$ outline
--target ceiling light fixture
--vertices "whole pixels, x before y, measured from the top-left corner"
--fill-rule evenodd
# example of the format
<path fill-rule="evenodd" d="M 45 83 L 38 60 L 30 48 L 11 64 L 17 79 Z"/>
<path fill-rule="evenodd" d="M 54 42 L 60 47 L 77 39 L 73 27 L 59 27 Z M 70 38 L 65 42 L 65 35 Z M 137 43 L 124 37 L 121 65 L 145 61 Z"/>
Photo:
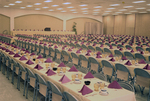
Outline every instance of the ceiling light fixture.
<path fill-rule="evenodd" d="M 100 13 L 98 12 L 92 12 L 95 13 Z"/>
<path fill-rule="evenodd" d="M 84 12 L 89 12 L 87 11 L 81 11 Z"/>
<path fill-rule="evenodd" d="M 41 3 L 36 3 L 33 5 L 41 5 Z"/>
<path fill-rule="evenodd" d="M 60 11 L 63 12 L 67 12 L 65 11 Z"/>
<path fill-rule="evenodd" d="M 95 9 L 92 11 L 100 11 L 100 9 Z"/>
<path fill-rule="evenodd" d="M 134 3 L 142 3 L 147 1 L 133 1 L 135 2 L 131 2 Z"/>
<path fill-rule="evenodd" d="M 52 5 L 52 7 L 56 7 L 60 5 Z"/>
<path fill-rule="evenodd" d="M 114 12 L 117 13 L 123 13 L 121 12 Z"/>
<path fill-rule="evenodd" d="M 12 5 L 12 6 L 16 4 L 11 3 L 8 5 Z"/>
<path fill-rule="evenodd" d="M 121 9 L 118 11 L 127 11 L 127 9 Z"/>
<path fill-rule="evenodd" d="M 72 9 L 69 11 L 76 11 L 76 9 Z"/>
<path fill-rule="evenodd" d="M 138 12 L 134 10 L 135 11 L 129 11 L 132 12 Z"/>
<path fill-rule="evenodd" d="M 48 7 L 41 7 L 45 9 L 48 8 L 50 7 Z"/>
<path fill-rule="evenodd" d="M 82 13 L 85 14 L 89 14 L 87 13 Z"/>
<path fill-rule="evenodd" d="M 22 1 L 15 1 L 15 3 L 22 3 Z"/>
<path fill-rule="evenodd" d="M 57 10 L 62 10 L 64 8 L 57 8 Z"/>
<path fill-rule="evenodd" d="M 132 6 L 124 6 L 124 8 L 130 8 L 134 6 Z"/>
<path fill-rule="evenodd" d="M 32 5 L 28 5 L 25 7 L 32 7 Z"/>
<path fill-rule="evenodd" d="M 112 4 L 109 6 L 119 6 L 121 4 Z"/>
<path fill-rule="evenodd" d="M 81 10 L 84 10 L 89 8 L 81 8 Z"/>
<path fill-rule="evenodd" d="M 47 1 L 43 1 L 46 2 L 52 2 L 52 0 L 45 0 Z"/>
<path fill-rule="evenodd" d="M 49 11 L 55 11 L 53 9 L 49 9 Z"/>
<path fill-rule="evenodd" d="M 107 12 L 113 12 L 111 11 L 104 11 Z"/>
<path fill-rule="evenodd" d="M 72 4 L 70 2 L 66 2 L 62 4 L 68 5 L 66 4 Z"/>
<path fill-rule="evenodd" d="M 87 4 L 81 4 L 83 5 L 78 5 L 81 6 L 87 6 Z"/>
<path fill-rule="evenodd" d="M 6 5 L 5 5 L 4 7 L 10 7 Z"/>
<path fill-rule="evenodd" d="M 148 13 L 146 12 L 138 12 L 141 13 Z"/>
<path fill-rule="evenodd" d="M 106 8 L 109 9 L 116 9 L 114 8 Z"/>
<path fill-rule="evenodd" d="M 35 8 L 35 10 L 40 10 L 40 8 Z"/>
<path fill-rule="evenodd" d="M 71 12 L 74 13 L 79 13 L 77 12 Z"/>
<path fill-rule="evenodd" d="M 69 8 L 75 8 L 72 6 L 68 6 L 70 7 L 66 7 Z"/>
<path fill-rule="evenodd" d="M 27 7 L 20 7 L 20 9 L 25 9 Z"/>
<path fill-rule="evenodd" d="M 101 8 L 103 6 L 96 6 L 93 8 Z"/>
<path fill-rule="evenodd" d="M 131 13 L 123 13 L 126 14 L 133 14 Z"/>
<path fill-rule="evenodd" d="M 135 8 L 138 9 L 147 9 L 143 7 L 139 8 Z"/>

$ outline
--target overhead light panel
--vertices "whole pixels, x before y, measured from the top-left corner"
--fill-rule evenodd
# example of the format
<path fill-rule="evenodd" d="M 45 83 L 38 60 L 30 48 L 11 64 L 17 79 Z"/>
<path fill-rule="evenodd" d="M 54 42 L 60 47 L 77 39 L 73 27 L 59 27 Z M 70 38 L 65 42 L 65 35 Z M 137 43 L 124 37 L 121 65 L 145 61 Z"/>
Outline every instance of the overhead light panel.
<path fill-rule="evenodd" d="M 40 10 L 40 8 L 35 8 L 35 10 Z"/>
<path fill-rule="evenodd" d="M 12 6 L 16 4 L 11 3 L 8 5 L 12 5 Z"/>
<path fill-rule="evenodd" d="M 68 6 L 70 7 L 66 7 L 69 8 L 75 8 L 72 6 Z"/>
<path fill-rule="evenodd" d="M 15 3 L 22 3 L 22 1 L 15 1 Z"/>
<path fill-rule="evenodd" d="M 92 12 L 95 13 L 100 13 L 98 12 Z"/>
<path fill-rule="evenodd" d="M 25 9 L 27 7 L 20 7 L 20 9 Z"/>
<path fill-rule="evenodd" d="M 121 12 L 114 12 L 117 13 L 123 13 Z"/>
<path fill-rule="evenodd" d="M 140 10 L 141 9 L 147 9 L 143 7 L 140 8 L 135 8 Z"/>
<path fill-rule="evenodd" d="M 66 2 L 62 4 L 68 5 L 66 4 L 72 4 L 70 2 Z"/>
<path fill-rule="evenodd" d="M 112 4 L 109 6 L 119 6 L 121 4 Z"/>
<path fill-rule="evenodd" d="M 95 9 L 92 11 L 100 11 L 100 9 Z"/>
<path fill-rule="evenodd" d="M 48 8 L 50 7 L 48 7 L 41 7 L 45 9 Z"/>
<path fill-rule="evenodd" d="M 41 3 L 36 3 L 33 5 L 41 5 Z"/>
<path fill-rule="evenodd" d="M 147 1 L 133 1 L 135 2 L 131 2 L 134 3 L 143 3 Z"/>
<path fill-rule="evenodd" d="M 66 11 L 60 11 L 63 12 L 68 12 Z"/>
<path fill-rule="evenodd" d="M 134 6 L 132 6 L 124 6 L 124 8 L 130 8 Z"/>
<path fill-rule="evenodd" d="M 5 5 L 4 7 L 10 7 L 6 5 Z"/>
<path fill-rule="evenodd" d="M 46 2 L 52 2 L 52 0 L 45 0 L 47 1 L 43 1 Z"/>
<path fill-rule="evenodd" d="M 52 7 L 56 7 L 60 5 L 52 5 Z"/>
<path fill-rule="evenodd" d="M 55 11 L 53 9 L 49 9 L 49 11 Z"/>
<path fill-rule="evenodd" d="M 118 11 L 127 11 L 127 9 L 121 9 Z"/>
<path fill-rule="evenodd" d="M 129 11 L 132 12 L 138 12 L 135 10 L 133 11 Z"/>
<path fill-rule="evenodd" d="M 76 9 L 72 9 L 69 11 L 76 11 Z"/>
<path fill-rule="evenodd" d="M 82 13 L 85 14 L 89 14 L 87 13 Z"/>
<path fill-rule="evenodd" d="M 131 13 L 123 13 L 126 14 L 133 14 Z"/>
<path fill-rule="evenodd" d="M 148 13 L 146 12 L 138 12 L 141 13 Z"/>
<path fill-rule="evenodd" d="M 79 13 L 77 12 L 71 12 L 74 13 Z"/>
<path fill-rule="evenodd" d="M 57 8 L 57 10 L 62 10 L 64 8 Z"/>
<path fill-rule="evenodd" d="M 93 8 L 101 8 L 103 6 L 96 6 Z"/>
<path fill-rule="evenodd" d="M 89 8 L 81 8 L 81 10 L 84 10 Z"/>
<path fill-rule="evenodd" d="M 78 5 L 81 6 L 87 6 L 87 4 L 81 4 L 83 5 Z"/>
<path fill-rule="evenodd" d="M 87 11 L 81 11 L 84 12 L 89 12 Z"/>
<path fill-rule="evenodd" d="M 107 12 L 113 12 L 111 11 L 104 11 Z"/>
<path fill-rule="evenodd" d="M 34 5 L 28 5 L 25 7 L 32 7 Z"/>

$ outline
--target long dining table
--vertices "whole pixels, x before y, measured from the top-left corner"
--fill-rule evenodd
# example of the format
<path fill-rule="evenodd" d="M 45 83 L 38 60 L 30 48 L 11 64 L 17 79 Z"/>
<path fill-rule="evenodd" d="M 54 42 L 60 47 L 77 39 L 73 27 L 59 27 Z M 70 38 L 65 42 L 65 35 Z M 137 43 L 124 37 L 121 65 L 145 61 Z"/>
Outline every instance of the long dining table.
<path fill-rule="evenodd" d="M 108 88 L 109 83 L 105 81 L 99 79 L 95 77 L 93 78 L 86 79 L 82 78 L 87 74 L 82 73 L 78 71 L 79 72 L 71 72 L 67 71 L 71 68 L 67 67 L 66 68 L 66 72 L 63 74 L 65 75 L 72 81 L 65 83 L 58 82 L 62 77 L 63 76 L 59 76 L 57 73 L 57 71 L 53 71 L 57 74 L 50 76 L 47 76 L 46 71 L 47 73 L 48 68 L 46 68 L 46 63 L 43 62 L 37 63 L 44 68 L 40 70 L 35 69 L 33 68 L 37 65 L 35 61 L 32 60 L 32 58 L 30 58 L 33 63 L 35 64 L 29 65 L 25 63 L 29 60 L 27 60 L 22 61 L 18 59 L 21 57 L 14 57 L 14 55 L 9 55 L 9 52 L 3 51 L 5 50 L 0 49 L 0 52 L 4 54 L 10 58 L 21 64 L 25 68 L 29 68 L 31 70 L 35 73 L 37 73 L 45 78 L 45 80 L 52 82 L 58 86 L 58 87 L 61 91 L 62 92 L 66 91 L 70 93 L 78 99 L 78 101 L 100 101 L 98 100 L 105 101 L 136 101 L 134 92 L 132 92 L 122 88 L 123 89 L 114 89 Z M 94 84 L 98 82 L 102 82 L 106 84 L 105 85 L 104 89 L 106 89 L 108 93 L 108 95 L 100 95 L 100 88 L 98 91 L 94 91 Z M 90 85 L 87 85 L 88 89 L 89 88 L 94 92 L 84 95 L 83 95 L 80 93 L 79 92 L 85 84 L 84 85 L 84 81 L 86 81 L 89 80 L 91 82 Z M 73 81 L 72 80 L 72 75 L 77 73 L 80 74 L 78 73 L 82 74 L 82 76 L 81 83 L 77 84 Z M 60 64 L 53 62 L 55 64 L 55 68 L 56 67 Z M 27 58 L 28 59 L 28 56 L 24 56 Z M 44 57 L 44 61 L 46 60 Z M 48 63 L 50 65 L 52 64 L 50 63 Z M 15 50 L 14 53 L 16 52 Z"/>

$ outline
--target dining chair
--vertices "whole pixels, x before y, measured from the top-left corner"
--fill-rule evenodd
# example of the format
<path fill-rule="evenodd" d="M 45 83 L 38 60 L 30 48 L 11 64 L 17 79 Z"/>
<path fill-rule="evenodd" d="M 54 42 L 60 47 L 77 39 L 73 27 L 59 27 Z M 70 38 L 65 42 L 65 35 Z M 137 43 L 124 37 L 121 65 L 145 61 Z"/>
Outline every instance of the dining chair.
<path fill-rule="evenodd" d="M 101 80 L 106 81 L 106 78 L 104 74 L 102 73 L 97 73 L 93 74 L 93 76 Z"/>
<path fill-rule="evenodd" d="M 80 61 L 79 65 L 80 63 L 80 68 L 78 68 L 79 71 L 84 72 L 84 73 L 89 71 L 89 62 L 87 58 L 83 55 L 79 55 L 79 63 Z"/>
<path fill-rule="evenodd" d="M 146 59 L 143 55 L 139 53 L 135 53 L 135 59 L 142 60 L 140 59 L 144 59 L 146 62 Z"/>
<path fill-rule="evenodd" d="M 45 52 L 45 50 L 44 46 L 40 45 L 39 46 L 39 50 L 40 48 L 39 54 L 42 54 L 45 59 L 45 54 L 44 56 Z"/>
<path fill-rule="evenodd" d="M 146 48 L 146 51 L 150 52 L 150 48 Z"/>
<path fill-rule="evenodd" d="M 126 47 L 126 49 L 130 48 L 128 49 L 134 49 L 129 45 L 124 46 Z"/>
<path fill-rule="evenodd" d="M 130 52 L 125 51 L 124 54 L 126 57 L 126 58 L 131 60 L 135 58 L 134 57 L 132 53 Z"/>
<path fill-rule="evenodd" d="M 134 87 L 134 86 L 127 82 L 123 81 L 118 81 L 118 83 L 121 87 L 130 91 L 135 92 Z"/>
<path fill-rule="evenodd" d="M 61 53 L 62 55 L 62 60 L 66 65 L 67 63 L 72 61 L 70 55 L 64 50 L 63 49 Z"/>
<path fill-rule="evenodd" d="M 104 52 L 107 54 L 112 54 L 112 53 L 108 48 L 104 48 Z"/>
<path fill-rule="evenodd" d="M 91 57 L 88 58 L 89 64 L 89 72 L 90 70 L 92 74 L 98 73 L 102 71 L 101 67 L 100 69 L 100 64 L 99 63 L 95 58 Z"/>
<path fill-rule="evenodd" d="M 121 48 L 125 47 L 124 46 L 120 44 L 118 44 L 117 47 L 119 46 Z"/>
<path fill-rule="evenodd" d="M 35 72 L 36 83 L 36 87 L 35 85 L 36 91 L 36 101 L 37 101 L 38 92 L 39 93 L 40 93 L 45 97 L 45 101 L 47 101 L 48 97 L 48 87 L 46 82 L 43 77 L 36 73 Z"/>
<path fill-rule="evenodd" d="M 88 49 L 92 50 L 90 51 L 95 51 L 95 48 L 92 46 L 88 46 Z"/>
<path fill-rule="evenodd" d="M 48 101 L 64 101 L 64 97 L 59 88 L 53 83 L 49 81 L 47 81 L 47 84 L 49 91 L 50 89 L 49 93 L 49 97 Z"/>
<path fill-rule="evenodd" d="M 100 47 L 96 47 L 96 51 L 101 51 L 99 52 L 103 53 L 103 51 Z"/>
<path fill-rule="evenodd" d="M 79 100 L 70 93 L 65 91 L 64 93 L 63 91 L 64 98 L 65 100 L 63 101 L 77 101 Z"/>
<path fill-rule="evenodd" d="M 57 60 L 59 61 L 62 60 L 62 56 L 61 52 L 57 49 L 55 49 L 55 52 L 54 61 L 58 61 Z"/>
<path fill-rule="evenodd" d="M 143 51 L 145 50 L 141 47 L 137 46 L 136 49 L 137 50 Z"/>
<path fill-rule="evenodd" d="M 122 57 L 123 56 L 122 52 L 119 51 L 121 50 L 114 50 L 115 55 L 117 56 L 121 56 Z"/>
<path fill-rule="evenodd" d="M 123 81 L 121 80 L 126 81 L 128 82 L 131 81 L 131 83 L 133 83 L 133 79 L 128 68 L 124 65 L 122 64 L 117 63 L 115 64 L 116 70 L 116 75 L 115 79 L 118 81 Z"/>
<path fill-rule="evenodd" d="M 44 57 L 46 58 L 50 56 L 50 51 L 48 47 L 44 46 Z"/>
<path fill-rule="evenodd" d="M 7 58 L 6 55 L 3 54 L 2 57 L 2 74 L 5 75 L 6 63 Z"/>
<path fill-rule="evenodd" d="M 31 52 L 35 52 L 36 50 L 36 45 L 32 43 L 31 42 L 32 48 Z"/>
<path fill-rule="evenodd" d="M 51 58 L 52 58 L 53 61 L 55 57 L 55 50 L 51 47 L 49 47 L 49 52 L 51 53 L 49 53 Z"/>
<path fill-rule="evenodd" d="M 149 91 L 147 101 L 149 101 L 150 93 L 150 74 L 145 70 L 140 68 L 136 68 L 134 69 L 135 77 L 135 83 L 139 86 L 142 96 L 145 88 L 145 87 L 149 88 Z"/>
<path fill-rule="evenodd" d="M 80 66 L 79 57 L 77 56 L 78 55 L 73 52 L 71 52 L 72 62 L 78 69 Z"/>
<path fill-rule="evenodd" d="M 2 62 L 2 55 L 4 54 L 0 53 L 0 70 L 1 72 Z"/>
<path fill-rule="evenodd" d="M 76 48 L 81 48 L 81 45 L 77 44 L 76 43 Z"/>
<path fill-rule="evenodd" d="M 14 84 L 14 78 L 15 74 L 18 75 L 18 72 L 19 68 L 17 62 L 13 60 L 12 62 L 13 62 L 11 65 L 12 76 L 12 80 L 11 83 Z"/>
<path fill-rule="evenodd" d="M 102 66 L 102 73 L 107 76 L 107 78 L 111 84 L 113 77 L 114 76 L 115 78 L 115 69 L 113 68 L 115 68 L 111 63 L 106 60 L 102 60 L 101 62 Z M 110 76 L 110 77 L 109 78 L 109 76 Z"/>
<path fill-rule="evenodd" d="M 83 50 L 88 50 L 88 47 L 86 45 L 82 44 L 82 46 L 81 46 Z"/>
<path fill-rule="evenodd" d="M 109 43 L 105 43 L 105 46 L 106 44 L 109 48 L 110 44 Z"/>

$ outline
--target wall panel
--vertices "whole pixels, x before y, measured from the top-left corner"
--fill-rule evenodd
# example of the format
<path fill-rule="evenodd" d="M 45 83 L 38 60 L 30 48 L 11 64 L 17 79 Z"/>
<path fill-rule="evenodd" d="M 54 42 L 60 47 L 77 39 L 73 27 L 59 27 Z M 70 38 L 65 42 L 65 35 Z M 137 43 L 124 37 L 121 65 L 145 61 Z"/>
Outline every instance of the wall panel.
<path fill-rule="evenodd" d="M 4 15 L 0 14 L 0 33 L 2 33 L 4 32 L 2 31 L 6 31 L 3 33 L 5 33 L 7 33 L 7 31 L 9 35 L 10 29 L 10 17 L 8 17 Z"/>

